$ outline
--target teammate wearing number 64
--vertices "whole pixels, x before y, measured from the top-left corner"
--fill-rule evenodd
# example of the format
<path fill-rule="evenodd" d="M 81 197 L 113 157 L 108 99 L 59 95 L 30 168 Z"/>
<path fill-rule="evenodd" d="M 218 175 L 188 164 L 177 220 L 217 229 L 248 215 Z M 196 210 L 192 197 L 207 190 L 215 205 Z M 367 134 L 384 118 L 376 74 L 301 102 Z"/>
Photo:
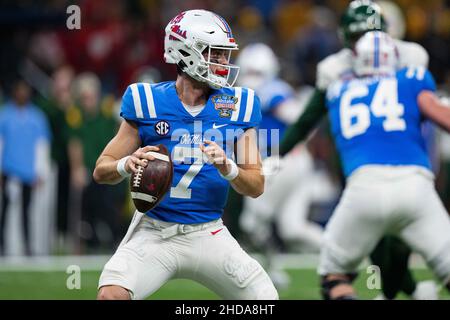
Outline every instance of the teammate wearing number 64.
<path fill-rule="evenodd" d="M 439 279 L 450 289 L 450 219 L 434 187 L 434 178 L 421 130 L 422 121 L 427 117 L 450 133 L 450 108 L 443 105 L 434 93 L 435 85 L 432 75 L 423 67 L 409 67 L 396 71 L 398 62 L 396 44 L 385 32 L 372 31 L 364 34 L 356 43 L 352 58 L 354 78 L 334 81 L 327 90 L 327 106 L 333 135 L 341 160 L 346 178 L 346 186 L 341 199 L 325 229 L 323 245 L 318 272 L 322 277 L 322 292 L 325 299 L 351 299 L 356 296 L 351 285 L 358 265 L 373 249 L 381 237 L 387 234 L 398 236 L 415 251 L 421 254 Z"/>
<path fill-rule="evenodd" d="M 240 194 L 256 197 L 264 191 L 264 183 L 256 140 L 256 129 L 261 118 L 260 101 L 251 89 L 233 87 L 238 68 L 229 63 L 230 53 L 238 48 L 229 26 L 223 18 L 211 12 L 203 10 L 192 10 L 181 13 L 172 19 L 166 27 L 164 60 L 168 63 L 177 64 L 177 80 L 155 84 L 141 83 L 130 84 L 122 99 L 121 115 L 124 119 L 118 132 L 99 157 L 94 173 L 95 180 L 99 183 L 117 183 L 132 172 L 137 172 L 137 166 L 145 166 L 155 159 L 156 145 L 161 144 L 167 147 L 173 161 L 173 177 L 171 187 L 161 202 L 155 207 L 147 212 L 136 211 L 127 233 L 115 253 L 105 266 L 99 280 L 98 299 L 143 299 L 151 295 L 170 279 L 183 278 L 195 280 L 226 299 L 278 299 L 278 294 L 272 282 L 259 263 L 244 251 L 223 224 L 221 219 L 230 184 Z"/>

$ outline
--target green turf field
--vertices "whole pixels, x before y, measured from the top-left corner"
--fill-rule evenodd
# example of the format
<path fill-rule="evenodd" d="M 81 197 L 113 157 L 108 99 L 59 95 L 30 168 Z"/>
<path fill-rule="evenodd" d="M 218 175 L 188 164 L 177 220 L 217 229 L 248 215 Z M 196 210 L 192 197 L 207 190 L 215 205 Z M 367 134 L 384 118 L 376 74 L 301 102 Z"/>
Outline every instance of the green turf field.
<path fill-rule="evenodd" d="M 66 280 L 69 275 L 64 272 L 42 272 L 34 271 L 30 272 L 14 271 L 0 271 L 0 299 L 94 299 L 96 295 L 96 285 L 101 271 L 87 271 L 81 273 L 81 289 L 68 290 L 66 287 Z M 288 270 L 293 284 L 287 289 L 279 292 L 281 299 L 320 299 L 319 293 L 318 280 L 314 269 L 297 269 L 293 270 Z M 164 286 L 150 298 L 153 299 L 219 299 L 216 295 L 204 287 L 190 280 L 172 280 Z M 361 273 L 356 282 L 356 286 L 361 299 L 372 299 L 379 293 L 378 290 L 371 290 L 367 289 L 366 284 L 368 275 Z M 434 279 L 429 270 L 420 269 L 414 271 L 417 280 Z M 441 292 L 441 298 L 446 299 L 450 299 L 450 295 L 443 289 Z M 399 296 L 400 300 L 406 296 Z"/>

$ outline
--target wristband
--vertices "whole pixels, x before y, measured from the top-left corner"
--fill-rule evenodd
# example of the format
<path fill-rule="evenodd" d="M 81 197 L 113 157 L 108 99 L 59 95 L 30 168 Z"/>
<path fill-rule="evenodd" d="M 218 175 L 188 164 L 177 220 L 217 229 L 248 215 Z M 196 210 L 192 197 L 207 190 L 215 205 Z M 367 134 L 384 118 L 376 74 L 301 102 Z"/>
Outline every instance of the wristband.
<path fill-rule="evenodd" d="M 235 179 L 239 174 L 239 169 L 237 165 L 233 160 L 229 159 L 226 160 L 229 162 L 227 163 L 231 165 L 231 169 L 229 173 L 226 175 L 221 175 L 223 174 L 219 171 L 220 176 L 226 180 L 230 181 Z"/>
<path fill-rule="evenodd" d="M 126 161 L 127 161 L 130 156 L 126 156 L 118 161 L 117 166 L 117 171 L 121 176 L 125 178 L 131 176 L 131 173 L 128 173 L 125 168 Z"/>

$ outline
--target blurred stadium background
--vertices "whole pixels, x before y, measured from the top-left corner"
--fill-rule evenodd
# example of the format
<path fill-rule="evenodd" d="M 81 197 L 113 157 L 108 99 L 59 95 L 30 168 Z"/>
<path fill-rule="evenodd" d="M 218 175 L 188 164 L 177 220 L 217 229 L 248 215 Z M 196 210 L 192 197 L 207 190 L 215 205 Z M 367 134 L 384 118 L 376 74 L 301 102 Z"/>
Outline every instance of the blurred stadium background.
<path fill-rule="evenodd" d="M 295 88 L 299 105 L 303 105 L 315 83 L 315 69 L 318 62 L 342 47 L 337 34 L 339 17 L 348 4 L 348 0 L 248 0 L 222 1 L 200 0 L 126 0 L 43 1 L 18 0 L 0 2 L 0 106 L 6 105 L 10 99 L 28 99 L 46 115 L 41 135 L 51 143 L 47 154 L 45 149 L 35 160 L 40 179 L 31 189 L 31 204 L 28 222 L 29 241 L 25 241 L 22 208 L 24 194 L 17 179 L 10 179 L 1 185 L 2 191 L 8 193 L 10 200 L 4 224 L 0 266 L 0 299 L 94 299 L 100 270 L 125 233 L 134 208 L 128 195 L 128 186 L 125 181 L 116 186 L 101 186 L 92 181 L 92 173 L 97 157 L 118 128 L 120 99 L 127 84 L 138 81 L 158 82 L 173 79 L 177 71 L 162 60 L 164 27 L 175 14 L 186 9 L 205 8 L 221 15 L 230 23 L 240 48 L 254 42 L 265 42 L 275 51 L 281 66 L 281 77 Z M 378 1 L 383 7 L 395 36 L 422 44 L 430 56 L 429 68 L 437 81 L 440 96 L 449 98 L 450 91 L 450 0 L 398 0 L 394 1 Z M 286 299 L 319 299 L 319 282 L 314 270 L 318 255 L 305 249 L 280 244 L 279 268 L 286 269 L 291 278 L 290 284 L 280 290 L 280 297 Z M 316 196 L 308 204 L 309 220 L 324 226 L 340 194 L 339 176 L 330 160 L 332 147 L 326 135 L 318 133 L 315 145 L 315 170 L 332 182 L 333 191 L 326 197 Z M 437 175 L 436 185 L 446 206 L 450 210 L 450 138 L 437 131 L 432 137 L 433 161 Z M 201 286 L 186 280 L 173 280 L 155 294 L 154 299 L 216 299 L 215 295 Z M 260 260 L 266 260 L 239 227 L 242 199 L 231 192 L 224 219 L 234 236 Z M 73 3 L 81 8 L 81 29 L 68 30 L 66 24 L 69 15 L 66 10 Z M 81 290 L 69 290 L 66 286 L 70 264 L 81 267 Z M 432 279 L 431 273 L 415 255 L 411 264 L 418 279 Z M 365 285 L 368 275 L 363 271 L 357 282 L 362 298 L 375 298 L 378 290 L 368 290 Z M 16 136 L 18 146 L 36 147 L 25 143 Z M 314 188 L 320 191 L 322 187 L 320 178 Z M 442 298 L 450 297 L 441 290 Z M 32 151 L 23 149 L 25 156 Z"/>

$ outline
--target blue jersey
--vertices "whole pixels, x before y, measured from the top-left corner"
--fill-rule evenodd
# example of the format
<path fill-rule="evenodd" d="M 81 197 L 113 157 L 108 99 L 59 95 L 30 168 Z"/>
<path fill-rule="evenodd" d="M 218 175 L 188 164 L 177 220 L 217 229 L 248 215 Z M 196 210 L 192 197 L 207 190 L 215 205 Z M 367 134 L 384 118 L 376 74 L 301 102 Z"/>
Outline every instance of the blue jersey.
<path fill-rule="evenodd" d="M 278 145 L 281 138 L 283 137 L 287 124 L 281 120 L 275 115 L 274 110 L 281 104 L 287 100 L 294 97 L 294 91 L 288 84 L 280 79 L 272 79 L 257 88 L 257 93 L 260 98 L 261 102 L 262 119 L 259 128 L 267 130 L 267 139 L 260 139 L 259 144 L 260 151 L 263 156 L 270 156 L 271 152 L 270 152 L 272 145 Z M 279 130 L 278 141 L 272 141 L 271 130 L 278 129 Z"/>
<path fill-rule="evenodd" d="M 435 91 L 435 83 L 431 74 L 424 67 L 400 69 L 395 75 L 388 77 L 368 77 L 336 82 L 327 89 L 327 104 L 333 135 L 340 155 L 345 176 L 349 176 L 352 172 L 362 166 L 371 164 L 386 165 L 416 165 L 431 169 L 426 147 L 421 128 L 423 118 L 418 107 L 417 98 L 422 90 Z"/>
<path fill-rule="evenodd" d="M 213 90 L 203 110 L 196 116 L 192 116 L 183 106 L 176 93 L 175 82 L 165 82 L 157 84 L 136 83 L 129 86 L 124 94 L 121 109 L 121 116 L 137 124 L 142 146 L 164 144 L 170 152 L 174 166 L 174 172 L 172 186 L 158 206 L 145 214 L 159 220 L 186 224 L 203 223 L 220 218 L 227 199 L 229 182 L 221 177 L 218 171 L 213 165 L 206 163 L 206 157 L 198 147 L 205 139 L 212 140 L 224 149 L 228 157 L 232 158 L 234 150 L 234 144 L 248 128 L 257 127 L 261 119 L 260 102 L 253 90 L 239 87 Z"/>
<path fill-rule="evenodd" d="M 39 108 L 32 104 L 22 107 L 18 107 L 14 102 L 10 102 L 3 107 L 0 112 L 0 139 L 3 143 L 2 157 L 1 162 L 1 172 L 6 175 L 18 177 L 22 182 L 29 184 L 33 183 L 37 180 L 36 163 L 36 148 L 40 139 L 50 141 L 51 135 L 48 122 L 44 114 Z"/>

